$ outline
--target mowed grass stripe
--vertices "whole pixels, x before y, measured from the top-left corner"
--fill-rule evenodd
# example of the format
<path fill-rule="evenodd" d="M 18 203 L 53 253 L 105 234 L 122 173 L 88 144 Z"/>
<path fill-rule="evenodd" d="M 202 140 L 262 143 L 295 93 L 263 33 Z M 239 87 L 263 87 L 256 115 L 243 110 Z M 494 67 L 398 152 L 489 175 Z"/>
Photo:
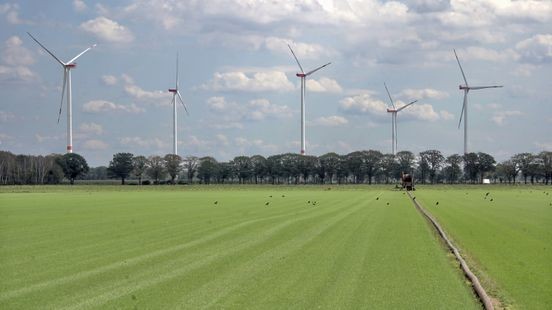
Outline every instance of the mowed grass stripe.
<path fill-rule="evenodd" d="M 488 186 L 481 187 L 453 188 L 449 187 L 423 188 L 416 192 L 417 199 L 435 216 L 460 249 L 461 253 L 473 269 L 491 295 L 500 299 L 505 306 L 523 309 L 549 309 L 552 303 L 552 248 L 549 244 L 552 239 L 552 190 L 539 186 L 532 187 Z"/>
<path fill-rule="evenodd" d="M 131 279 L 112 284 L 111 281 L 104 281 L 110 284 L 101 286 L 96 289 L 89 287 L 84 296 L 78 296 L 68 303 L 70 305 L 65 309 L 75 309 L 91 307 L 103 307 L 103 304 L 122 296 L 126 296 L 125 302 L 130 300 L 129 295 L 139 290 L 144 290 L 171 280 L 184 278 L 189 273 L 199 270 L 200 272 L 218 270 L 215 276 L 220 277 L 220 269 L 216 269 L 212 265 L 227 265 L 234 262 L 240 262 L 234 258 L 241 255 L 248 256 L 255 252 L 256 248 L 271 247 L 283 240 L 277 236 L 283 232 L 289 233 L 291 225 L 301 229 L 317 224 L 328 217 L 330 221 L 344 212 L 349 213 L 359 209 L 360 202 L 359 197 L 354 197 L 355 199 L 344 204 L 339 208 L 329 208 L 311 209 L 310 214 L 301 216 L 291 214 L 274 225 L 268 225 L 258 232 L 245 229 L 241 232 L 237 231 L 219 243 L 209 245 L 201 252 L 193 251 L 193 257 L 188 257 L 184 252 L 183 256 L 168 262 L 156 262 L 154 268 L 143 268 L 139 274 L 133 274 Z M 214 277 L 188 276 L 197 280 L 187 282 L 193 289 L 199 285 L 202 279 L 209 281 Z M 141 294 L 135 293 L 142 298 L 147 298 L 147 291 Z M 161 300 L 157 303 L 163 303 L 167 300 Z M 61 308 L 57 304 L 54 308 Z"/>
<path fill-rule="evenodd" d="M 285 208 L 284 211 L 262 210 L 267 213 L 275 213 L 275 215 L 269 216 L 262 216 L 262 214 L 257 218 L 245 221 L 235 222 L 230 226 L 215 230 L 212 234 L 208 235 L 180 244 L 174 245 L 173 242 L 182 241 L 183 237 L 187 236 L 185 231 L 178 237 L 176 237 L 168 243 L 164 234 L 150 242 L 166 243 L 172 246 L 157 249 L 136 257 L 129 257 L 101 267 L 90 270 L 83 271 L 67 276 L 31 285 L 28 285 L 20 289 L 4 292 L 0 296 L 0 301 L 6 299 L 29 293 L 29 292 L 76 281 L 99 274 L 109 272 L 119 268 L 123 268 L 168 255 L 173 255 L 179 252 L 222 237 L 226 236 L 236 230 L 243 229 L 249 229 L 249 225 L 261 223 L 267 221 L 277 221 L 281 218 L 293 215 L 306 214 L 312 215 L 312 209 L 307 208 L 295 209 Z M 100 252 L 101 256 L 108 256 L 114 253 L 119 260 L 121 255 L 126 254 L 117 247 L 111 247 L 109 252 Z M 67 273 L 66 265 L 58 265 L 58 269 L 52 269 L 48 271 L 51 274 Z M 135 251 L 142 248 L 134 243 L 124 243 L 117 246 L 129 247 Z M 78 257 L 74 261 L 79 264 L 74 268 L 83 268 L 83 263 Z M 188 223 L 193 223 L 194 218 L 191 222 L 187 221 L 182 227 L 186 228 Z M 109 239 L 110 235 L 110 230 L 103 237 Z M 222 211 L 229 216 L 237 212 L 228 212 Z M 155 210 L 150 210 L 149 214 L 156 214 Z M 49 263 L 54 266 L 57 260 L 54 260 Z M 43 268 L 43 264 L 37 267 Z M 297 202 L 292 199 L 292 203 Z M 86 240 L 86 242 L 91 242 L 91 240 Z M 333 203 L 330 199 L 329 203 Z"/>

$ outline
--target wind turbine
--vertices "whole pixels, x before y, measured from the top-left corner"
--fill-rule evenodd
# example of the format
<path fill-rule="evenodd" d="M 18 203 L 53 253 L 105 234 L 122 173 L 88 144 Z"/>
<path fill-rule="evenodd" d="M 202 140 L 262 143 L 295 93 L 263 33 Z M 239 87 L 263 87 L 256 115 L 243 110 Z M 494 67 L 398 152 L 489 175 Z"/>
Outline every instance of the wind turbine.
<path fill-rule="evenodd" d="M 392 109 L 388 108 L 387 107 L 387 112 L 393 114 L 391 114 L 392 118 L 392 154 L 396 156 L 397 144 L 397 113 L 418 101 L 419 100 L 415 100 L 397 109 L 394 104 L 393 100 L 387 87 L 385 82 L 384 81 L 384 85 L 388 95 L 390 101 L 393 107 Z"/>
<path fill-rule="evenodd" d="M 176 79 L 175 88 L 168 89 L 169 92 L 173 93 L 172 101 L 173 109 L 173 151 L 174 155 L 178 155 L 177 152 L 177 103 L 176 96 L 184 108 L 187 114 L 189 115 L 188 111 L 184 103 L 181 95 L 178 89 L 179 87 L 179 75 L 178 54 L 177 52 L 176 63 Z"/>
<path fill-rule="evenodd" d="M 502 85 L 482 86 L 469 86 L 455 49 L 453 49 L 455 56 L 457 61 L 465 83 L 465 85 L 459 85 L 459 89 L 464 91 L 463 103 L 461 115 L 459 120 L 458 127 L 459 128 L 462 121 L 462 115 L 464 119 L 464 154 L 468 154 L 468 134 L 467 130 L 468 126 L 468 112 L 467 105 L 468 101 L 467 97 L 470 90 L 477 90 L 489 88 L 499 88 L 503 87 Z"/>
<path fill-rule="evenodd" d="M 28 32 L 26 33 L 47 52 L 62 66 L 64 71 L 64 75 L 61 101 L 58 116 L 58 125 L 60 119 L 64 96 L 66 85 L 67 87 L 67 146 L 66 150 L 68 154 L 73 152 L 72 139 L 72 98 L 71 75 L 71 69 L 75 69 L 76 65 L 75 61 L 84 54 L 97 45 L 94 44 L 86 49 L 76 56 L 67 62 L 63 62 L 50 51 L 34 37 Z"/>
<path fill-rule="evenodd" d="M 330 62 L 310 71 L 305 73 L 299 61 L 294 52 L 288 43 L 288 46 L 300 69 L 302 73 L 296 73 L 296 76 L 301 78 L 301 150 L 300 154 L 305 156 L 306 152 L 306 147 L 305 126 L 305 99 L 306 81 L 306 77 L 323 68 L 331 64 Z"/>

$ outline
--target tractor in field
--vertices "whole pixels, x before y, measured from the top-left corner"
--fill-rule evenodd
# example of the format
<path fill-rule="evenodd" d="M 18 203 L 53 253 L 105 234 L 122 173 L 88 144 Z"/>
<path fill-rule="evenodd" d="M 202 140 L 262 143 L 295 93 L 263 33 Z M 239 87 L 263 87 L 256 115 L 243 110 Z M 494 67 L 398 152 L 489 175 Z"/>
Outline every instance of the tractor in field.
<path fill-rule="evenodd" d="M 412 175 L 404 172 L 402 172 L 401 175 L 401 182 L 402 188 L 408 190 L 406 191 L 411 191 L 415 190 L 414 185 L 413 179 Z"/>

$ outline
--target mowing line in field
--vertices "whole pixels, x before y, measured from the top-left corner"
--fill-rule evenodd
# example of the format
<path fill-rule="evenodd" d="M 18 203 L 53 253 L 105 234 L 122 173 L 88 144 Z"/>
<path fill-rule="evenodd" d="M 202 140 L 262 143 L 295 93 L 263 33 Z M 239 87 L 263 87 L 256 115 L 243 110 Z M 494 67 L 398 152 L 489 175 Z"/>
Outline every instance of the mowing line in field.
<path fill-rule="evenodd" d="M 345 213 L 342 213 L 305 232 L 301 235 L 267 251 L 247 262 L 243 262 L 241 265 L 226 272 L 226 274 L 215 279 L 195 290 L 187 294 L 183 299 L 176 308 L 194 309 L 201 308 L 209 308 L 213 306 L 223 297 L 230 293 L 231 290 L 238 286 L 243 274 L 253 275 L 259 273 L 271 266 L 271 263 L 278 260 L 282 256 L 288 256 L 292 253 L 298 251 L 325 231 L 362 209 L 365 205 L 359 203 L 359 206 Z M 373 198 L 365 202 L 366 204 L 375 200 Z M 189 298 L 189 295 L 193 295 L 197 298 Z M 216 291 L 216 297 L 212 294 Z"/>
<path fill-rule="evenodd" d="M 74 299 L 81 301 L 78 303 L 72 303 L 68 306 L 64 307 L 54 307 L 64 309 L 78 309 L 88 307 L 95 307 L 100 306 L 112 300 L 129 294 L 135 291 L 161 283 L 184 275 L 192 271 L 208 265 L 226 256 L 238 253 L 244 250 L 263 243 L 292 224 L 302 221 L 334 214 L 340 214 L 336 217 L 333 217 L 312 229 L 313 233 L 320 233 L 346 217 L 360 210 L 365 205 L 358 202 L 362 200 L 366 203 L 373 201 L 376 196 L 367 201 L 362 197 L 337 210 L 324 210 L 325 212 L 311 214 L 307 216 L 298 217 L 294 214 L 289 214 L 292 218 L 269 229 L 263 232 L 254 239 L 246 237 L 244 242 L 238 242 L 238 245 L 227 244 L 228 251 L 221 251 L 215 248 L 215 253 L 202 258 L 200 261 L 194 261 L 180 268 L 173 268 L 172 265 L 176 266 L 180 265 L 181 258 L 176 260 L 179 263 L 172 263 L 166 272 L 161 273 L 160 270 L 149 270 L 138 275 L 132 279 L 133 283 L 128 284 L 129 280 L 125 280 L 114 283 L 103 289 L 105 293 L 92 292 L 94 296 L 85 300 L 80 296 Z M 301 244 L 304 244 L 313 238 L 302 238 L 298 237 L 286 242 L 280 246 L 291 250 L 295 248 L 293 245 L 296 239 L 303 240 Z M 122 267 L 126 267 L 128 264 L 117 263 L 100 268 L 102 271 L 108 266 L 112 269 Z M 141 261 L 159 256 L 147 254 L 134 259 Z M 216 238 L 204 238 L 201 242 L 201 244 Z M 229 232 L 225 231 L 216 235 L 222 235 Z M 246 225 L 236 225 L 242 227 Z M 270 256 L 274 254 L 270 251 Z M 263 253 L 260 257 L 265 257 Z M 177 246 L 179 249 L 183 246 Z M 254 221 L 243 222 L 249 223 Z M 253 220 L 256 222 L 261 220 Z M 198 243 L 194 241 L 192 243 Z"/>
<path fill-rule="evenodd" d="M 206 243 L 232 232 L 255 223 L 289 216 L 291 215 L 287 213 L 264 217 L 239 223 L 239 224 L 228 227 L 218 231 L 210 235 L 182 244 L 141 255 L 94 269 L 77 273 L 72 275 L 32 285 L 11 291 L 3 292 L 0 296 L 0 301 L 2 301 L 23 295 L 31 293 L 35 291 L 48 288 L 54 286 L 62 285 L 96 275 L 111 271 L 116 269 L 130 266 L 152 259 Z M 300 214 L 305 213 L 312 212 L 311 208 L 299 211 Z"/>
<path fill-rule="evenodd" d="M 480 299 L 484 306 L 488 310 L 494 310 L 494 307 L 487 293 L 480 283 L 479 279 L 473 273 L 465 261 L 462 257 L 457 249 L 452 243 L 446 235 L 444 231 L 436 220 L 414 199 L 409 191 L 406 192 L 414 204 L 417 210 L 419 210 L 432 224 L 438 232 L 440 236 L 454 254 L 456 258 L 460 263 L 462 269 L 467 278 L 471 281 L 473 287 L 477 295 Z"/>

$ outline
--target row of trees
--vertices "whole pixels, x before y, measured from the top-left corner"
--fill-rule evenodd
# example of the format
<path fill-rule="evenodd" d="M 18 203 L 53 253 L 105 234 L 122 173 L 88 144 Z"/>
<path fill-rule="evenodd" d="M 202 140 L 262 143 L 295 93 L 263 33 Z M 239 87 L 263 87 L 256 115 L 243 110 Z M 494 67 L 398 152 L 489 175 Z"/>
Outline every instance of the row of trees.
<path fill-rule="evenodd" d="M 319 156 L 303 156 L 291 153 L 281 154 L 265 157 L 259 155 L 251 156 L 238 156 L 227 162 L 219 162 L 213 157 L 199 157 L 190 156 L 183 158 L 177 155 L 169 154 L 165 156 L 135 156 L 130 153 L 116 153 L 107 167 L 103 166 L 89 169 L 84 159 L 77 154 L 39 156 L 15 155 L 8 152 L 0 152 L 0 183 L 5 184 L 33 184 L 58 183 L 64 176 L 72 182 L 77 178 L 101 180 L 108 178 L 119 178 L 123 185 L 128 178 L 137 180 L 139 184 L 145 183 L 182 182 L 190 183 L 199 182 L 204 184 L 217 183 L 255 183 L 288 184 L 311 183 L 315 184 L 350 183 L 385 183 L 396 182 L 402 172 L 412 173 L 418 183 L 480 183 L 485 177 L 501 183 L 505 182 L 512 183 L 520 176 L 524 183 L 541 182 L 547 184 L 552 181 L 552 152 L 542 152 L 538 154 L 524 153 L 516 154 L 509 159 L 497 164 L 492 156 L 482 152 L 463 155 L 454 154 L 446 157 L 438 150 L 429 150 L 421 152 L 417 155 L 408 151 L 403 151 L 396 154 L 384 154 L 375 150 L 353 152 L 345 155 L 330 153 Z"/>

